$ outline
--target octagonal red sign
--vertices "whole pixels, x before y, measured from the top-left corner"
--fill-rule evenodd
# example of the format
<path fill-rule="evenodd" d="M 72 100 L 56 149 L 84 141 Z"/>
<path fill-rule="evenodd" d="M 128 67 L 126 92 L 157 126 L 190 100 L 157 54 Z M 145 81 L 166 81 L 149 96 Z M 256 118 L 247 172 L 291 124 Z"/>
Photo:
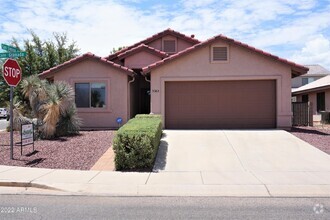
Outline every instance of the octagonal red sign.
<path fill-rule="evenodd" d="M 3 65 L 3 76 L 5 80 L 9 86 L 17 86 L 18 84 L 21 80 L 22 75 L 20 66 L 19 65 L 16 60 L 8 58 Z"/>

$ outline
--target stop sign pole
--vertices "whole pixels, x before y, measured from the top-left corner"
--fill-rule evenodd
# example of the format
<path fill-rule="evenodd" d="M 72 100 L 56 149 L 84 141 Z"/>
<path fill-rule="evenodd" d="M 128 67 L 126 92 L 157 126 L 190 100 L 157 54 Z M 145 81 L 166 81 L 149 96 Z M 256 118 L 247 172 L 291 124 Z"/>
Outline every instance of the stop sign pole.
<path fill-rule="evenodd" d="M 14 88 L 18 85 L 21 80 L 21 69 L 19 65 L 16 60 L 10 58 L 8 59 L 7 59 L 3 65 L 3 76 L 5 80 L 10 87 L 10 159 L 14 159 L 13 156 L 13 92 Z"/>
<path fill-rule="evenodd" d="M 12 160 L 14 159 L 13 154 L 13 86 L 10 86 L 10 159 Z"/>

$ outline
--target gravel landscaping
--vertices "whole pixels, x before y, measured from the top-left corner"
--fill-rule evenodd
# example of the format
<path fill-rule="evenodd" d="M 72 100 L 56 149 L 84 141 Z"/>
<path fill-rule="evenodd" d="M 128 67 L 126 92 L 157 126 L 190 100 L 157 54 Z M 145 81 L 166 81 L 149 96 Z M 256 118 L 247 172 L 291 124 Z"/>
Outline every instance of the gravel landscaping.
<path fill-rule="evenodd" d="M 29 167 L 49 168 L 56 169 L 66 169 L 89 170 L 98 160 L 111 146 L 115 131 L 82 131 L 78 136 L 64 137 L 53 140 L 39 140 L 35 142 L 35 151 L 32 153 L 32 145 L 23 146 L 23 155 L 20 154 L 20 136 L 18 132 L 15 132 L 14 137 L 14 160 L 10 160 L 10 132 L 0 132 L 0 165 L 22 166 Z"/>
<path fill-rule="evenodd" d="M 327 153 L 328 154 L 330 154 L 330 125 L 325 125 L 325 126 L 305 127 L 294 127 L 290 132 L 290 133 L 303 140 L 323 151 Z"/>

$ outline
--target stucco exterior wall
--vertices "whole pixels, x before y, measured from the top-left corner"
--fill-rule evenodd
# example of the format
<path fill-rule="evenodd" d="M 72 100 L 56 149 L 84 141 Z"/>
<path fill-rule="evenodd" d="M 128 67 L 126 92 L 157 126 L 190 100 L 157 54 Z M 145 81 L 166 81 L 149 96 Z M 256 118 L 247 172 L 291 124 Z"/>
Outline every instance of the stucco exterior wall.
<path fill-rule="evenodd" d="M 162 50 L 162 39 L 158 39 L 154 41 L 149 43 L 148 45 L 158 50 Z"/>
<path fill-rule="evenodd" d="M 192 46 L 193 44 L 190 43 L 186 41 L 179 39 L 178 38 L 177 45 L 177 52 L 179 52 L 186 49 L 187 48 Z"/>
<path fill-rule="evenodd" d="M 317 102 L 316 93 L 312 93 L 308 95 L 308 99 L 310 103 L 311 101 L 312 105 L 312 109 L 313 115 L 317 115 L 318 114 L 317 111 Z"/>
<path fill-rule="evenodd" d="M 134 69 L 141 68 L 147 66 L 160 60 L 161 60 L 161 58 L 157 56 L 144 51 L 141 51 L 141 52 L 133 54 L 134 55 L 129 56 L 125 59 L 125 63 L 124 66 Z"/>
<path fill-rule="evenodd" d="M 162 43 L 163 39 L 176 39 L 177 41 L 177 52 L 179 52 L 187 48 L 192 46 L 193 44 L 183 40 L 179 38 L 174 37 L 174 36 L 169 35 L 167 36 L 163 36 L 165 37 L 156 40 L 148 44 L 150 46 L 156 49 L 163 51 L 163 47 Z"/>
<path fill-rule="evenodd" d="M 291 111 L 291 69 L 289 66 L 237 46 L 229 45 L 219 40 L 211 45 L 201 48 L 189 54 L 177 59 L 151 71 L 151 111 L 152 113 L 165 115 L 165 81 L 187 81 L 202 80 L 206 81 L 215 80 L 245 80 L 272 79 L 276 80 L 276 101 L 277 105 L 276 114 L 277 127 L 282 128 L 286 128 L 291 127 L 292 112 Z M 229 61 L 222 63 L 211 63 L 210 54 L 210 49 L 212 45 L 220 45 L 229 46 Z"/>
<path fill-rule="evenodd" d="M 297 88 L 301 86 L 302 86 L 302 78 L 300 77 L 296 77 L 292 79 L 292 88 Z"/>
<path fill-rule="evenodd" d="M 78 108 L 78 115 L 83 121 L 83 128 L 117 128 L 118 126 L 116 121 L 117 117 L 121 117 L 123 119 L 123 123 L 127 123 L 128 111 L 128 96 L 127 98 L 128 75 L 122 71 L 103 63 L 88 59 L 73 65 L 53 74 L 54 78 L 54 81 L 67 81 L 74 88 L 76 83 L 82 83 L 101 82 L 106 84 L 106 108 Z"/>

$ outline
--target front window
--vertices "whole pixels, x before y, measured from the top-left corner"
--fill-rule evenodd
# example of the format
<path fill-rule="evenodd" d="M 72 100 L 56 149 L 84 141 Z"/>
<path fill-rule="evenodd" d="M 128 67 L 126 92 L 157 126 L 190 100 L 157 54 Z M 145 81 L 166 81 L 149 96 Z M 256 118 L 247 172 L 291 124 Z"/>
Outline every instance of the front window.
<path fill-rule="evenodd" d="M 105 98 L 106 91 L 106 87 L 105 83 L 76 83 L 75 86 L 75 98 L 76 106 L 79 108 L 104 108 L 106 107 Z"/>

